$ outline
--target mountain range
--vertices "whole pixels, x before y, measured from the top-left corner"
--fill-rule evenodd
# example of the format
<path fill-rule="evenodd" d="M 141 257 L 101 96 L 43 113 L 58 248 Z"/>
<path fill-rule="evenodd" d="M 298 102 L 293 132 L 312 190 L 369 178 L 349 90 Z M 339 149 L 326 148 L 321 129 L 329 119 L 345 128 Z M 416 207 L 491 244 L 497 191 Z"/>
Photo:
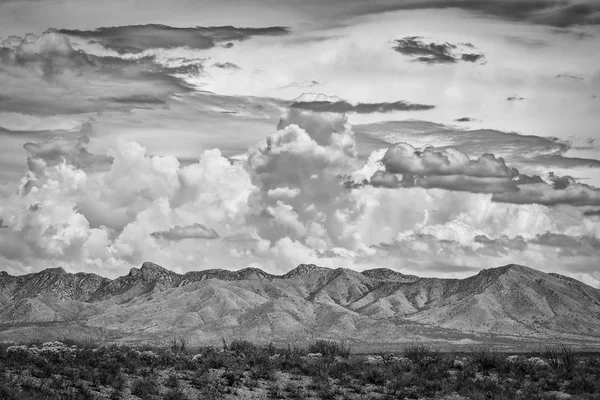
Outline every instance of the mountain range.
<path fill-rule="evenodd" d="M 517 265 L 486 269 L 473 276 L 463 279 L 422 278 L 382 268 L 359 272 L 345 268 L 332 269 L 303 264 L 283 275 L 272 275 L 254 267 L 233 271 L 215 269 L 178 274 L 153 263 L 147 261 L 139 268 L 132 268 L 128 274 L 113 280 L 90 273 L 68 273 L 58 267 L 27 275 L 13 276 L 0 271 L 0 339 L 21 335 L 29 329 L 42 326 L 74 326 L 108 333 L 121 340 L 157 340 L 161 338 L 181 337 L 193 343 L 213 343 L 225 338 L 244 338 L 259 342 L 272 341 L 303 342 L 317 338 L 342 339 L 366 343 L 394 343 L 419 340 L 476 341 L 484 337 L 509 338 L 513 340 L 568 340 L 600 343 L 600 291 L 574 279 Z"/>

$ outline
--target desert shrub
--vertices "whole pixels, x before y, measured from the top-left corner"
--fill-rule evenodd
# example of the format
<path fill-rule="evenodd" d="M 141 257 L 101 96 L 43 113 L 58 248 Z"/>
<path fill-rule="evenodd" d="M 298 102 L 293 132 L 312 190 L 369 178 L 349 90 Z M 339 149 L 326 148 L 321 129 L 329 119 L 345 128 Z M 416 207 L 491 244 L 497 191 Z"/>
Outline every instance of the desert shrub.
<path fill-rule="evenodd" d="M 573 378 L 566 386 L 566 390 L 568 393 L 575 394 L 600 393 L 600 381 L 597 376 L 595 376 L 588 374 L 576 374 Z"/>
<path fill-rule="evenodd" d="M 577 361 L 577 358 L 573 351 L 571 347 L 563 344 L 557 346 L 546 346 L 545 350 L 543 355 L 547 362 L 550 367 L 556 370 L 561 369 L 567 372 L 571 372 L 575 366 Z"/>
<path fill-rule="evenodd" d="M 250 342 L 246 340 L 232 340 L 229 346 L 229 351 L 235 352 L 241 354 L 248 356 L 248 355 L 252 354 L 258 350 L 257 346 Z"/>
<path fill-rule="evenodd" d="M 279 383 L 275 382 L 271 382 L 268 387 L 267 392 L 269 398 L 278 399 L 284 399 L 286 396 L 286 394 L 282 387 Z"/>
<path fill-rule="evenodd" d="M 384 385 L 386 381 L 386 376 L 382 368 L 378 366 L 369 366 L 362 374 L 362 380 L 370 384 L 373 384 L 379 386 Z"/>
<path fill-rule="evenodd" d="M 172 353 L 176 354 L 185 352 L 187 348 L 187 339 L 183 338 L 181 338 L 177 339 L 173 338 L 170 343 L 170 349 Z"/>
<path fill-rule="evenodd" d="M 170 390 L 161 398 L 164 400 L 187 400 L 187 397 L 180 388 L 174 388 Z"/>
<path fill-rule="evenodd" d="M 490 371 L 498 368 L 502 366 L 503 360 L 499 354 L 486 348 L 484 348 L 477 350 L 473 350 L 471 353 L 472 362 L 476 365 L 483 371 Z"/>
<path fill-rule="evenodd" d="M 177 388 L 179 385 L 179 381 L 177 375 L 173 374 L 169 374 L 165 382 L 165 386 L 172 388 Z"/>
<path fill-rule="evenodd" d="M 289 398 L 296 400 L 302 400 L 306 398 L 307 396 L 305 391 L 304 388 L 297 384 L 292 382 L 288 382 L 288 383 L 284 389 L 284 391 L 288 394 Z"/>
<path fill-rule="evenodd" d="M 239 368 L 232 368 L 234 369 L 229 369 L 224 372 L 222 376 L 225 385 L 230 387 L 239 386 L 241 385 L 243 378 L 243 371 Z"/>
<path fill-rule="evenodd" d="M 403 353 L 404 357 L 409 359 L 421 369 L 426 369 L 432 364 L 440 363 L 443 359 L 442 354 L 438 351 L 430 348 L 423 345 L 413 345 L 404 349 Z"/>
<path fill-rule="evenodd" d="M 350 353 L 350 350 L 348 346 L 345 346 L 343 341 L 339 343 L 332 341 L 322 340 L 318 340 L 314 343 L 308 346 L 308 353 L 319 353 L 326 357 L 333 357 L 337 356 L 345 358 L 349 357 Z"/>
<path fill-rule="evenodd" d="M 151 398 L 152 396 L 156 396 L 159 392 L 158 387 L 155 380 L 146 378 L 144 379 L 138 379 L 133 382 L 132 386 L 131 393 L 143 399 Z"/>

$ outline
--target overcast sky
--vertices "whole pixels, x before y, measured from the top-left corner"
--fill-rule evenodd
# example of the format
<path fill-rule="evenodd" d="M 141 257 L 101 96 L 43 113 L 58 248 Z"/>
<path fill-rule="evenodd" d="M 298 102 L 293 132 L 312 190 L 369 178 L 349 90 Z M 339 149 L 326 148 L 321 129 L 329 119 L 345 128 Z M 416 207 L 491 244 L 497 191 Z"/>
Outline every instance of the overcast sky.
<path fill-rule="evenodd" d="M 431 0 L 321 1 L 221 0 L 160 2 L 156 1 L 0 0 L 0 269 L 17 275 L 60 266 L 71 272 L 86 271 L 115 278 L 148 259 L 178 272 L 211 268 L 237 269 L 250 266 L 281 275 L 301 262 L 360 270 L 382 266 L 421 276 L 465 277 L 482 269 L 516 263 L 573 277 L 600 288 L 600 3 L 593 1 Z"/>

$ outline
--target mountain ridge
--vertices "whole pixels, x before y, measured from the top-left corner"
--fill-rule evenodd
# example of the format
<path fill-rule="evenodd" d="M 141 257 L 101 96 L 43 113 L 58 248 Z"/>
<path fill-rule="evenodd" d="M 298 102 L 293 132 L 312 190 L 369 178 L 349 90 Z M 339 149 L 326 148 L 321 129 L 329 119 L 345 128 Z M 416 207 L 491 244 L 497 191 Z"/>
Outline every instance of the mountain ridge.
<path fill-rule="evenodd" d="M 262 340 L 268 339 L 287 340 L 291 337 L 308 337 L 315 334 L 332 338 L 352 338 L 365 341 L 387 341 L 422 335 L 405 331 L 412 326 L 418 332 L 431 328 L 450 336 L 471 333 L 533 337 L 583 337 L 600 342 L 600 290 L 559 274 L 550 274 L 516 264 L 484 269 L 467 278 L 430 278 L 407 275 L 387 268 L 376 268 L 360 272 L 344 268 L 331 269 L 311 264 L 302 264 L 282 275 L 274 275 L 257 268 L 246 268 L 236 271 L 212 269 L 179 274 L 151 262 L 145 262 L 138 268 L 132 268 L 126 275 L 111 279 L 88 273 L 68 273 L 58 267 L 16 277 L 0 272 L 0 322 L 26 324 L 53 321 L 58 323 L 76 321 L 86 326 L 120 332 L 127 336 L 144 337 L 163 333 L 186 332 L 206 341 L 234 335 Z"/>

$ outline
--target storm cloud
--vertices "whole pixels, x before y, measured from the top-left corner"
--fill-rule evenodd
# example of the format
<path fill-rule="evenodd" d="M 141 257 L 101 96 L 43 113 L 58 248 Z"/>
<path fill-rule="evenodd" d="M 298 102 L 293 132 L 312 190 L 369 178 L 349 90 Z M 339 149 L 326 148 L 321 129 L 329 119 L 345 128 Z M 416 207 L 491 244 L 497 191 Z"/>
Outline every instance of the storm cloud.
<path fill-rule="evenodd" d="M 474 63 L 485 60 L 484 54 L 472 53 L 461 53 L 457 45 L 446 43 L 425 42 L 421 36 L 413 36 L 395 40 L 393 48 L 396 52 L 412 57 L 414 61 L 430 64 L 440 64 L 455 63 L 461 61 Z M 473 48 L 469 43 L 466 47 Z"/>
<path fill-rule="evenodd" d="M 214 47 L 218 44 L 245 40 L 255 36 L 270 36 L 285 35 L 289 33 L 289 29 L 284 27 L 244 28 L 229 26 L 199 27 L 192 27 L 182 28 L 156 24 L 149 24 L 145 25 L 138 25 L 103 27 L 92 30 L 78 30 L 62 29 L 58 31 L 66 35 L 90 40 L 121 54 L 130 53 L 139 53 L 149 49 L 162 48 L 168 49 L 178 47 L 187 47 L 195 49 L 208 49 Z"/>
<path fill-rule="evenodd" d="M 592 0 L 575 1 L 571 0 L 530 0 L 518 1 L 496 0 L 409 0 L 390 4 L 389 2 L 376 2 L 366 5 L 356 6 L 354 13 L 368 13 L 392 11 L 427 9 L 439 9 L 456 8 L 500 19 L 515 21 L 523 21 L 543 25 L 547 25 L 562 28 L 578 25 L 600 25 L 600 5 Z"/>

